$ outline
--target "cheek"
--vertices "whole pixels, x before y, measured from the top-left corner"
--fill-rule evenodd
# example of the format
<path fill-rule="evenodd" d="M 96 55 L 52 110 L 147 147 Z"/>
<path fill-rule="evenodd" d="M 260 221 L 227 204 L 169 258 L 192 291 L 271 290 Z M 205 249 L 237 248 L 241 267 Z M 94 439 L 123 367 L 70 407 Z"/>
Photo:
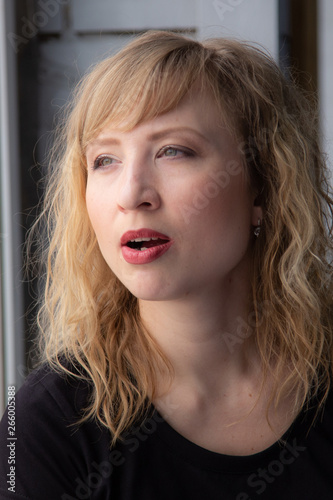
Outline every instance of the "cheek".
<path fill-rule="evenodd" d="M 231 215 L 237 208 L 237 204 L 239 204 L 239 199 L 242 203 L 244 196 L 244 189 L 240 188 L 238 179 L 232 179 L 226 177 L 226 180 L 219 178 L 220 184 L 214 179 L 213 174 L 211 176 L 207 175 L 199 179 L 187 186 L 179 192 L 179 206 L 181 211 L 186 211 L 198 219 L 209 220 L 212 216 L 215 220 L 217 216 L 221 220 Z M 191 222 L 194 218 L 193 216 Z"/>
<path fill-rule="evenodd" d="M 232 179 L 227 186 L 219 186 L 209 178 L 194 187 L 190 197 L 184 196 L 180 209 L 189 231 L 197 234 L 201 234 L 204 240 L 212 245 L 221 244 L 224 246 L 229 242 L 232 246 L 238 244 L 242 247 L 246 247 L 250 236 L 252 211 L 251 212 L 252 201 L 246 181 L 240 177 Z"/>
<path fill-rule="evenodd" d="M 96 231 L 95 226 L 98 219 L 97 218 L 97 213 L 99 212 L 98 199 L 94 194 L 93 190 L 89 187 L 89 183 L 87 184 L 86 195 L 86 205 L 89 218 L 93 228 L 96 233 Z"/>
<path fill-rule="evenodd" d="M 88 182 L 86 192 L 86 206 L 91 225 L 96 237 L 99 249 L 108 266 L 115 272 L 114 265 L 116 260 L 117 250 L 115 243 L 117 240 L 114 231 L 115 209 L 111 201 L 114 197 L 110 191 L 103 186 Z"/>
<path fill-rule="evenodd" d="M 103 235 L 107 235 L 108 231 L 106 230 L 108 209 L 104 200 L 103 193 L 91 186 L 90 186 L 88 182 L 86 192 L 86 205 L 89 218 L 93 229 L 100 244 L 103 238 Z"/>

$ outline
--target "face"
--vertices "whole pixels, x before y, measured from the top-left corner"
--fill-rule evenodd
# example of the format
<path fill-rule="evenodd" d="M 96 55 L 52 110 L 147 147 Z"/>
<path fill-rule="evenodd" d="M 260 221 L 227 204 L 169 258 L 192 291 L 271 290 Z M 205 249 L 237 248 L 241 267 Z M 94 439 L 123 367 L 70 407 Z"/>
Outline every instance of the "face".
<path fill-rule="evenodd" d="M 124 285 L 138 298 L 144 300 L 171 300 L 194 296 L 208 290 L 225 289 L 236 281 L 241 287 L 248 278 L 249 264 L 249 248 L 251 244 L 253 228 L 261 217 L 260 207 L 254 206 L 255 196 L 250 187 L 241 155 L 238 150 L 236 141 L 222 124 L 213 100 L 207 95 L 193 93 L 185 98 L 176 109 L 139 125 L 132 130 L 124 132 L 110 123 L 87 147 L 87 161 L 88 175 L 86 197 L 88 213 L 102 253 L 108 265 Z"/>

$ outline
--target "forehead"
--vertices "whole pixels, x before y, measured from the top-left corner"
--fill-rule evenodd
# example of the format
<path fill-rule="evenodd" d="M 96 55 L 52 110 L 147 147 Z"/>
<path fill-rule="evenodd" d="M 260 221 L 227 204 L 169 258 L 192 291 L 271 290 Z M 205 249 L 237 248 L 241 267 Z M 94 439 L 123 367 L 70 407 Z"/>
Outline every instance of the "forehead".
<path fill-rule="evenodd" d="M 150 147 L 154 148 L 155 143 L 159 148 L 165 143 L 181 146 L 186 146 L 196 151 L 199 156 L 206 157 L 217 154 L 222 158 L 234 157 L 239 155 L 237 139 L 225 123 L 214 100 L 207 94 L 200 93 L 186 96 L 175 108 L 150 120 L 144 121 L 132 128 L 128 129 L 121 123 L 108 122 L 102 129 L 97 136 L 90 141 L 86 150 L 87 161 L 91 161 L 93 157 L 103 153 L 125 154 L 135 152 L 148 151 Z"/>
<path fill-rule="evenodd" d="M 195 132 L 199 135 L 208 136 L 219 132 L 223 129 L 227 129 L 231 132 L 228 121 L 213 98 L 208 92 L 204 92 L 197 90 L 193 90 L 183 97 L 175 107 L 167 112 L 150 119 L 144 120 L 133 127 L 131 114 L 122 120 L 108 120 L 97 133 L 89 142 L 87 146 L 87 151 L 92 146 L 98 144 L 102 145 L 106 141 L 115 136 L 121 134 L 125 136 L 129 134 L 133 135 L 138 133 L 149 136 L 152 140 L 156 140 L 170 132 L 174 131 L 179 133 L 188 134 Z"/>

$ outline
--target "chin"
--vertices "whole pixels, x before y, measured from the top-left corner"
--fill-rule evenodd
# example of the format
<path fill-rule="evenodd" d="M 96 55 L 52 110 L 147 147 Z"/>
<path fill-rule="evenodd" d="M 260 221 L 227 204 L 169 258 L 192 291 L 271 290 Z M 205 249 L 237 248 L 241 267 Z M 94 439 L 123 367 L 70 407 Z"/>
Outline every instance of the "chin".
<path fill-rule="evenodd" d="M 147 272 L 147 270 L 135 269 L 129 273 L 120 272 L 116 274 L 118 278 L 127 289 L 138 299 L 150 301 L 169 300 L 172 294 L 167 278 L 160 273 Z"/>
<path fill-rule="evenodd" d="M 127 287 L 128 289 L 137 299 L 145 301 L 157 301 L 170 300 L 171 297 L 168 297 L 167 294 L 163 294 L 160 289 L 155 291 L 146 287 Z"/>
<path fill-rule="evenodd" d="M 187 290 L 179 289 L 177 290 L 174 286 L 172 289 L 168 288 L 163 288 L 160 283 L 155 286 L 153 285 L 150 286 L 146 284 L 142 286 L 128 286 L 124 284 L 128 289 L 138 300 L 156 302 L 178 301 L 183 299 L 188 298 L 189 294 Z"/>

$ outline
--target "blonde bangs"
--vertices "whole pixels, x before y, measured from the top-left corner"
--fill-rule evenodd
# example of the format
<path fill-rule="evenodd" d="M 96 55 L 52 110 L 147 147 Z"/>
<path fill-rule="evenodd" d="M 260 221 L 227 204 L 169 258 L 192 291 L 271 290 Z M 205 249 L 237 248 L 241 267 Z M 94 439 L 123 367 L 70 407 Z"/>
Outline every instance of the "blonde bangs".
<path fill-rule="evenodd" d="M 152 52 L 150 44 L 138 44 L 137 39 L 126 48 L 124 52 L 101 62 L 83 82 L 83 91 L 79 92 L 77 104 L 81 111 L 78 121 L 81 125 L 79 132 L 83 152 L 91 140 L 98 134 L 101 129 L 110 123 L 124 131 L 132 129 L 139 124 L 174 109 L 194 85 L 207 91 L 210 87 L 205 66 L 206 58 L 206 51 L 202 45 L 189 39 L 186 45 L 175 38 L 175 43 L 157 45 Z"/>

